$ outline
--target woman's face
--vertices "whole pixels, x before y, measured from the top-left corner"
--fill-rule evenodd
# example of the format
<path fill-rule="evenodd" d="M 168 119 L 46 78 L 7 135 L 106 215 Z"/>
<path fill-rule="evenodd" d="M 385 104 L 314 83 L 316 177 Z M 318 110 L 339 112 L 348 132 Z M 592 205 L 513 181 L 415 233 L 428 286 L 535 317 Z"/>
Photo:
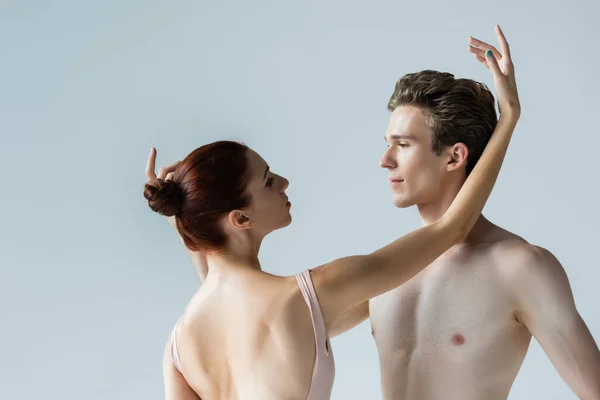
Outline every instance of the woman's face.
<path fill-rule="evenodd" d="M 248 170 L 250 174 L 247 190 L 251 197 L 251 202 L 248 208 L 251 228 L 261 234 L 265 235 L 275 230 L 285 227 L 291 223 L 292 218 L 290 212 L 291 205 L 285 192 L 289 184 L 288 180 L 270 171 L 269 166 L 259 154 L 248 148 L 247 155 Z"/>

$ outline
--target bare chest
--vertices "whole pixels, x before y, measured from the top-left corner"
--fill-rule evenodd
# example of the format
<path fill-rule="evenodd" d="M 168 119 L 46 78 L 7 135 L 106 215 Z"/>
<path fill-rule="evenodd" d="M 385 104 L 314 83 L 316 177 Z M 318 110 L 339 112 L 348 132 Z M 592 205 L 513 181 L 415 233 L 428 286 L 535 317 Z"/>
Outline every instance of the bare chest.
<path fill-rule="evenodd" d="M 462 255 L 451 257 L 443 256 L 411 280 L 400 287 L 370 301 L 370 316 L 373 333 L 378 348 L 411 352 L 419 351 L 429 353 L 452 352 L 456 349 L 476 351 L 495 342 L 503 341 L 518 330 L 520 326 L 514 316 L 514 304 L 497 273 L 499 267 L 493 264 L 483 255 Z"/>

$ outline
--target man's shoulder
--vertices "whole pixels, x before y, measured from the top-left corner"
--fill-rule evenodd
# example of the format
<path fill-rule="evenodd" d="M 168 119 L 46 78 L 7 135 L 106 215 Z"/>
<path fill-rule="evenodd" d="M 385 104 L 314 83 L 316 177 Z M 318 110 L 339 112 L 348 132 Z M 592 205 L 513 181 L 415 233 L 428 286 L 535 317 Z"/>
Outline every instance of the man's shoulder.
<path fill-rule="evenodd" d="M 507 257 L 511 259 L 517 259 L 525 261 L 534 261 L 538 258 L 543 258 L 552 255 L 550 251 L 541 246 L 531 243 L 517 234 L 492 223 L 491 228 L 481 237 L 481 243 L 490 253 L 495 258 L 507 259 Z"/>
<path fill-rule="evenodd" d="M 523 238 L 513 234 L 511 234 L 492 243 L 490 247 L 494 257 L 509 261 L 516 262 L 519 264 L 543 263 L 554 257 L 551 251 L 544 247 L 536 244 L 532 244 Z"/>
<path fill-rule="evenodd" d="M 564 274 L 564 269 L 554 254 L 548 249 L 542 246 L 531 243 L 519 236 L 508 232 L 509 234 L 492 243 L 490 247 L 490 254 L 495 264 L 498 268 L 502 275 L 509 279 L 534 278 L 541 275 L 554 274 Z"/>

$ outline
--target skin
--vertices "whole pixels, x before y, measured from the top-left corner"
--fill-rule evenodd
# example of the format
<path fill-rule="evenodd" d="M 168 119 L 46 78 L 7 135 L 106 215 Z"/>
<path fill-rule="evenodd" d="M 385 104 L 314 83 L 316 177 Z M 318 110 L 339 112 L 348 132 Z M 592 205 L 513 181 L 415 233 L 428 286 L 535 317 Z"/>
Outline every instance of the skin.
<path fill-rule="evenodd" d="M 562 265 L 551 252 L 497 226 L 481 216 L 465 240 L 456 244 L 407 283 L 371 300 L 369 305 L 363 304 L 344 317 L 344 324 L 341 332 L 369 317 L 379 355 L 383 398 L 393 400 L 506 399 L 525 357 L 532 335 L 539 342 L 557 371 L 574 393 L 581 399 L 600 399 L 600 354 L 597 345 L 576 307 L 568 278 Z M 430 224 L 445 212 L 464 182 L 467 148 L 460 143 L 446 148 L 439 157 L 431 151 L 431 135 L 420 108 L 400 106 L 392 113 L 386 135 L 389 147 L 381 158 L 381 166 L 387 169 L 391 180 L 404 179 L 403 183 L 392 184 L 393 201 L 397 207 L 417 206 L 424 225 Z M 499 60 L 503 72 L 511 70 L 510 59 L 486 43 L 471 38 L 472 52 L 481 59 L 482 50 L 491 49 Z"/>
<path fill-rule="evenodd" d="M 262 271 L 258 257 L 261 242 L 267 234 L 288 225 L 291 219 L 285 191 L 288 181 L 268 170 L 266 162 L 254 151 L 248 150 L 247 157 L 251 179 L 247 189 L 253 199 L 249 209 L 233 210 L 221 220 L 228 239 L 226 247 L 219 252 L 206 254 L 190 253 L 199 275 L 204 281 L 187 306 L 177 332 L 178 346 L 183 368 L 183 376 L 174 366 L 170 355 L 171 337 L 166 345 L 163 363 L 166 398 L 172 400 L 205 399 L 302 399 L 307 397 L 313 370 L 315 346 L 310 314 L 294 277 L 275 276 Z M 342 331 L 348 317 L 372 298 L 383 294 L 410 280 L 457 242 L 462 242 L 477 220 L 496 180 L 513 131 L 521 113 L 514 81 L 502 74 L 495 58 L 486 60 L 492 69 L 502 113 L 495 132 L 479 162 L 446 212 L 437 219 L 370 254 L 351 256 L 325 264 L 310 270 L 328 333 Z M 154 165 L 156 153 L 153 149 L 149 158 L 146 174 L 149 183 L 156 178 Z M 160 169 L 158 178 L 168 179 L 177 167 L 177 163 Z"/>

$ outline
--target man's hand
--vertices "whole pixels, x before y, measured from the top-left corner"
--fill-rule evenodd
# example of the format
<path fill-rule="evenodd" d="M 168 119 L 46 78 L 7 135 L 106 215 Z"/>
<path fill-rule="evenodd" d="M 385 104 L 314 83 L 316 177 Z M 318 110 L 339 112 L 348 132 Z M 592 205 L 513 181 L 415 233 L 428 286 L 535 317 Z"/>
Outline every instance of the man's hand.
<path fill-rule="evenodd" d="M 509 45 L 500 27 L 496 24 L 495 32 L 500 44 L 501 52 L 487 43 L 472 37 L 469 38 L 469 50 L 475 57 L 479 61 L 492 71 L 498 100 L 498 104 L 501 116 L 505 115 L 509 117 L 516 118 L 520 118 L 521 108 L 517 88 L 514 70 L 514 65 L 512 61 Z"/>

